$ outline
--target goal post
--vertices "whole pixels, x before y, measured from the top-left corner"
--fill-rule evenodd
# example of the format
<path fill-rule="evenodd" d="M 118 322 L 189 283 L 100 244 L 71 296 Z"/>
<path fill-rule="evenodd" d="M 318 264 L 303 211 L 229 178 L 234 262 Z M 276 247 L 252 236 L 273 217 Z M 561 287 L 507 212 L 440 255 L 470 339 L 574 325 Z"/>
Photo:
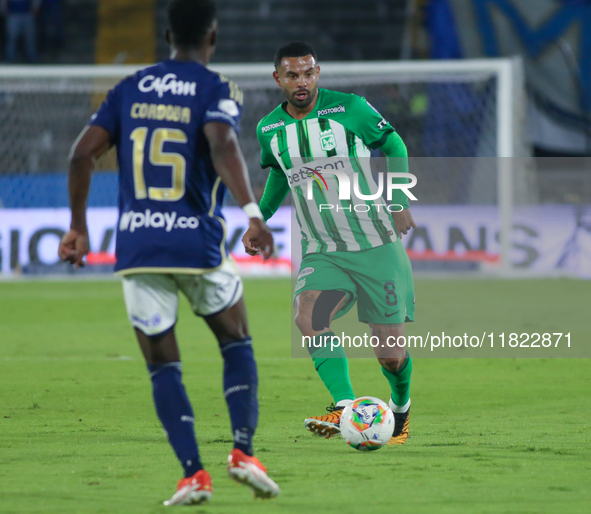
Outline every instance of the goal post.
<path fill-rule="evenodd" d="M 529 154 L 524 126 L 525 100 L 522 64 L 520 59 L 495 59 L 416 61 L 321 62 L 320 86 L 366 97 L 397 130 L 407 145 L 412 166 L 429 171 L 423 179 L 418 173 L 419 206 L 423 203 L 431 208 L 430 216 L 437 219 L 436 206 L 452 211 L 455 206 L 466 206 L 464 217 L 489 207 L 496 219 L 487 226 L 487 238 L 497 246 L 495 233 L 498 229 L 498 247 L 492 250 L 482 242 L 482 227 L 472 227 L 480 236 L 480 243 L 466 242 L 470 237 L 463 235 L 459 238 L 470 252 L 454 257 L 456 241 L 443 241 L 429 253 L 430 242 L 425 235 L 425 248 L 416 248 L 408 254 L 424 263 L 428 271 L 449 270 L 450 261 L 458 261 L 455 270 L 512 275 L 511 236 L 513 221 L 513 207 L 516 201 L 515 184 L 525 170 L 519 159 Z M 17 201 L 49 176 L 65 172 L 67 155 L 73 141 L 108 92 L 118 81 L 144 67 L 134 65 L 84 66 L 8 66 L 0 68 L 0 152 L 4 157 L 0 170 L 0 182 L 25 184 L 10 198 L 10 190 L 0 194 L 2 205 L 9 208 L 31 207 L 31 203 Z M 256 123 L 285 99 L 272 78 L 273 63 L 233 64 L 211 63 L 210 68 L 237 82 L 246 95 L 240 137 L 256 193 L 261 194 L 267 173 L 260 170 Z M 7 245 L 13 235 L 0 233 L 0 249 L 5 256 L 12 251 Z M 115 170 L 113 154 L 98 165 L 99 170 Z M 453 162 L 440 164 L 446 160 L 466 159 L 460 167 L 471 168 L 458 173 Z M 105 206 L 114 198 L 109 190 L 96 205 Z M 469 187 L 460 183 L 467 176 L 471 177 Z M 450 221 L 450 233 L 457 227 Z M 447 171 L 437 172 L 438 165 Z"/>

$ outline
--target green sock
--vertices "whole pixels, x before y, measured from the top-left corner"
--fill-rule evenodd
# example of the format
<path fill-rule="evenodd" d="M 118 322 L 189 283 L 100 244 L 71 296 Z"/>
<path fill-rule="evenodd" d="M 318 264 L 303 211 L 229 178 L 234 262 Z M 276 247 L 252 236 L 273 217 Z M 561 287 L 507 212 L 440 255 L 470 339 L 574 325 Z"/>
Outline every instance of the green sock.
<path fill-rule="evenodd" d="M 395 374 L 382 367 L 382 372 L 390 384 L 392 393 L 392 400 L 397 407 L 404 407 L 409 400 L 410 385 L 410 381 L 412 370 L 412 360 L 407 351 L 405 360 L 400 369 Z"/>
<path fill-rule="evenodd" d="M 309 348 L 311 356 L 313 360 L 315 368 L 323 382 L 333 397 L 335 404 L 342 400 L 351 400 L 355 399 L 349 375 L 348 361 L 345 353 L 342 347 L 331 348 L 330 341 L 330 337 L 336 335 L 331 332 L 327 332 L 313 338 L 317 345 L 320 337 L 323 342 L 325 336 L 329 338 L 327 341 L 328 345 L 318 348 Z"/>

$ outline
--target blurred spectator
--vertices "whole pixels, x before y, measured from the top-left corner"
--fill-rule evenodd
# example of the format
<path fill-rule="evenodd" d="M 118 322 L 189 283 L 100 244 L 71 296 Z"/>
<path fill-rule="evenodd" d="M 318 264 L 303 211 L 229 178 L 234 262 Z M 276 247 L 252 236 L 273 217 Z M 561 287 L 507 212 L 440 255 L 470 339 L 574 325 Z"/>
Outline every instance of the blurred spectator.
<path fill-rule="evenodd" d="M 61 49 L 63 42 L 62 0 L 42 0 L 39 18 L 39 46 L 42 52 L 47 51 L 55 52 Z"/>
<path fill-rule="evenodd" d="M 6 19 L 6 62 L 11 63 L 15 61 L 19 38 L 23 36 L 25 44 L 26 57 L 29 62 L 35 62 L 37 58 L 35 18 L 39 11 L 41 0 L 0 0 L 1 10 Z"/>

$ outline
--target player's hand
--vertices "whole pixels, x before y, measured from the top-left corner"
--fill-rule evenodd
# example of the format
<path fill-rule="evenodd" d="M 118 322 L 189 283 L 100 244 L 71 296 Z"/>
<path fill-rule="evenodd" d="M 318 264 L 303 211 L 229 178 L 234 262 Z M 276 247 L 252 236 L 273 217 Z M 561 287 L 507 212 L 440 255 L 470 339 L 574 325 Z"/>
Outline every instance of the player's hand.
<path fill-rule="evenodd" d="M 248 255 L 254 256 L 259 254 L 259 252 L 257 248 L 255 248 L 252 242 L 251 237 L 251 233 L 250 229 L 247 229 L 242 239 L 245 251 Z"/>
<path fill-rule="evenodd" d="M 242 239 L 246 253 L 252 256 L 262 254 L 263 258 L 265 261 L 273 254 L 274 244 L 272 233 L 263 221 L 257 218 L 250 218 L 250 225 Z"/>
<path fill-rule="evenodd" d="M 413 219 L 412 215 L 408 208 L 398 212 L 394 212 L 392 215 L 394 220 L 394 224 L 396 229 L 398 233 L 406 235 L 411 228 L 417 228 L 416 224 Z"/>
<path fill-rule="evenodd" d="M 84 266 L 83 258 L 89 251 L 89 244 L 88 233 L 86 229 L 82 230 L 72 229 L 62 237 L 58 250 L 58 254 L 61 260 L 66 261 L 74 265 L 75 268 Z"/>

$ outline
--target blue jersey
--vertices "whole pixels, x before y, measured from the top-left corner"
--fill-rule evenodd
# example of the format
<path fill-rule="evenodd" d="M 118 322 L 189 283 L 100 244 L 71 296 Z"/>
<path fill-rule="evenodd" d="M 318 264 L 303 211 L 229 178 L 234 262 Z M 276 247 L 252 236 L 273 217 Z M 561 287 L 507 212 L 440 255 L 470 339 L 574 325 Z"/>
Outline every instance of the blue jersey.
<path fill-rule="evenodd" d="M 90 122 L 107 130 L 116 146 L 119 166 L 119 215 L 116 248 L 117 263 L 114 270 L 120 274 L 147 272 L 166 273 L 198 273 L 220 266 L 227 255 L 225 225 L 221 208 L 226 188 L 214 170 L 203 128 L 209 121 L 229 124 L 237 131 L 241 113 L 242 93 L 233 82 L 197 63 L 169 60 L 143 70 L 125 79 L 109 92 L 107 98 Z"/>
<path fill-rule="evenodd" d="M 7 12 L 10 14 L 24 14 L 31 13 L 33 9 L 33 0 L 8 0 L 7 5 Z M 38 2 L 35 2 L 36 6 L 38 7 Z"/>

